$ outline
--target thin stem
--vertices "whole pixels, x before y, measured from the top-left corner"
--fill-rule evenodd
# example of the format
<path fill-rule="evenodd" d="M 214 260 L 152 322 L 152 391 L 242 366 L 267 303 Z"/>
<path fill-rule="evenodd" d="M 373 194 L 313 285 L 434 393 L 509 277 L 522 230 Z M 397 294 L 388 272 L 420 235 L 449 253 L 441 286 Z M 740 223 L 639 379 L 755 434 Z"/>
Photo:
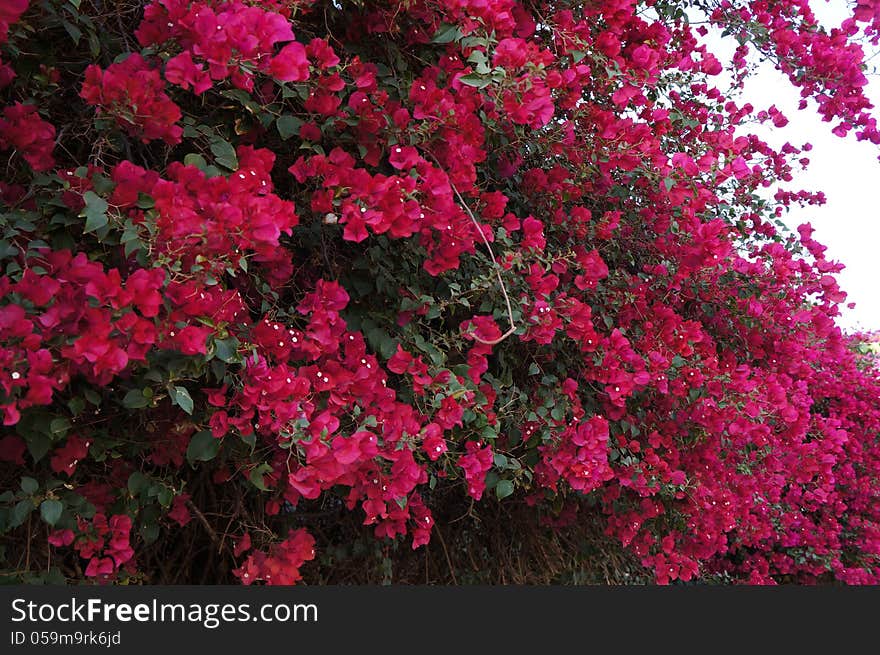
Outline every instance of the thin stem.
<path fill-rule="evenodd" d="M 500 343 L 515 332 L 516 326 L 511 303 L 501 272 L 501 268 L 496 259 L 490 243 L 483 232 L 479 223 L 470 208 L 457 188 L 447 174 L 447 180 L 454 193 L 466 212 L 475 228 L 480 235 L 489 253 L 490 258 L 495 269 L 497 279 L 499 283 L 505 301 L 510 327 L 506 332 L 496 339 L 492 340 L 485 340 L 472 333 L 471 336 L 474 340 L 482 344 L 491 346 Z M 424 151 L 437 165 L 442 170 L 442 166 L 436 156 L 425 148 Z"/>
<path fill-rule="evenodd" d="M 219 547 L 220 541 L 215 531 L 208 521 L 204 514 L 200 510 L 191 500 L 187 499 L 185 503 L 188 508 L 194 513 L 196 517 L 203 526 L 212 542 Z"/>
<path fill-rule="evenodd" d="M 500 286 L 505 301 L 510 327 L 506 332 L 499 337 L 493 340 L 485 340 L 474 334 L 471 335 L 473 339 L 485 345 L 496 345 L 510 336 L 515 332 L 516 326 L 511 303 L 501 272 L 501 268 L 496 259 L 490 244 L 473 213 L 454 184 L 449 180 L 450 186 L 480 235 L 488 251 L 491 260 L 495 269 L 496 276 Z"/>

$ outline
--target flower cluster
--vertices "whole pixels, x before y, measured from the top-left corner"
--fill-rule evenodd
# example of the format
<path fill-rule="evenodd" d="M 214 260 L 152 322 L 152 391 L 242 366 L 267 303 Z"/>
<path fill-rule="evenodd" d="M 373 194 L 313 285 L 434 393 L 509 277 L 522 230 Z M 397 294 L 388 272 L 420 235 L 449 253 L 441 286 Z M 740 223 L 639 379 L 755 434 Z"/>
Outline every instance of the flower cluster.
<path fill-rule="evenodd" d="M 98 108 L 99 114 L 109 114 L 127 133 L 146 142 L 159 138 L 172 145 L 180 142 L 183 129 L 177 124 L 182 115 L 180 109 L 164 91 L 165 85 L 158 70 L 138 53 L 133 53 L 122 62 L 111 64 L 105 71 L 95 65 L 89 66 L 86 70 L 81 96 L 88 104 Z"/>
<path fill-rule="evenodd" d="M 835 581 L 858 584 L 880 582 L 880 373 L 867 336 L 845 334 L 836 323 L 845 295 L 835 278 L 840 269 L 805 225 L 790 234 L 776 226 L 788 205 L 823 203 L 822 193 L 781 188 L 768 203 L 759 189 L 793 181 L 811 146 L 774 148 L 747 130 L 749 122 L 788 123 L 776 107 L 757 108 L 718 88 L 715 79 L 727 66 L 737 86 L 750 74 L 749 49 L 771 56 L 838 134 L 880 143 L 866 96 L 860 39 L 877 37 L 877 3 L 858 1 L 852 19 L 832 31 L 817 26 L 808 2 L 716 2 L 706 18 L 740 39 L 733 61 L 723 62 L 708 50 L 705 27 L 687 23 L 669 3 L 610 0 L 570 3 L 465 0 L 342 4 L 326 13 L 307 1 L 157 0 L 146 3 L 136 31 L 94 15 L 80 23 L 104 28 L 100 67 L 83 39 L 74 57 L 54 43 L 4 49 L 0 149 L 15 151 L 0 187 L 0 418 L 0 468 L 22 482 L 0 501 L 4 539 L 17 540 L 30 513 L 38 507 L 52 555 L 32 566 L 105 581 L 163 581 L 170 573 L 150 558 L 192 551 L 243 584 L 288 584 L 325 575 L 355 533 L 359 539 L 401 540 L 418 549 L 462 501 L 473 515 L 513 495 L 558 531 L 589 513 L 661 583 L 706 578 L 762 583 Z M 9 29 L 29 4 L 9 1 L 0 10 L 0 46 L 29 32 Z M 58 98 L 97 108 L 68 128 Z M 215 549 L 177 547 L 206 533 L 217 538 Z"/>
<path fill-rule="evenodd" d="M 130 534 L 132 527 L 131 517 L 124 515 L 113 515 L 108 518 L 99 512 L 89 522 L 81 519 L 78 526 L 79 537 L 72 544 L 81 557 L 89 561 L 85 571 L 86 576 L 101 579 L 106 579 L 111 576 L 122 566 L 130 561 L 134 555 L 130 542 Z M 57 545 L 69 545 L 73 534 L 68 530 L 50 537 L 50 543 Z"/>
<path fill-rule="evenodd" d="M 270 279 L 285 280 L 289 274 L 291 257 L 278 247 L 281 235 L 289 235 L 298 222 L 295 205 L 274 195 L 270 173 L 276 157 L 272 152 L 243 145 L 237 151 L 238 170 L 228 177 L 220 176 L 210 177 L 194 166 L 176 162 L 167 168 L 167 180 L 128 161 L 121 162 L 110 174 L 116 185 L 111 202 L 130 217 L 137 226 L 150 222 L 156 250 L 189 268 L 202 262 L 204 271 L 222 275 L 227 266 L 236 266 L 243 257 L 251 258 L 265 268 Z M 150 197 L 155 203 L 148 216 L 138 205 L 140 193 Z"/>
<path fill-rule="evenodd" d="M 8 41 L 10 27 L 16 23 L 24 12 L 28 9 L 29 4 L 29 0 L 12 0 L 4 3 L 0 9 L 0 46 Z M 0 89 L 8 85 L 15 76 L 14 70 L 0 59 Z"/>
<path fill-rule="evenodd" d="M 41 118 L 35 106 L 19 103 L 4 107 L 0 121 L 0 149 L 13 149 L 21 155 L 34 171 L 46 171 L 54 167 L 55 163 L 53 152 L 55 145 L 55 129 L 53 125 Z"/>
<path fill-rule="evenodd" d="M 107 384 L 126 369 L 131 361 L 144 361 L 148 350 L 159 341 L 158 331 L 153 320 L 158 312 L 165 273 L 158 269 L 137 271 L 124 280 L 116 269 L 106 271 L 101 264 L 89 261 L 84 253 L 73 254 L 68 251 L 41 252 L 37 261 L 29 261 L 29 269 L 14 283 L 7 277 L 0 278 L 0 289 L 6 298 L 17 300 L 0 307 L 0 337 L 4 345 L 0 355 L 0 384 L 6 398 L 0 406 L 5 426 L 18 423 L 21 410 L 52 403 L 54 394 L 66 388 L 73 376 L 82 375 L 97 384 Z"/>
<path fill-rule="evenodd" d="M 294 40 L 294 33 L 286 16 L 278 11 L 237 1 L 190 2 L 185 0 L 166 0 L 147 4 L 144 18 L 135 35 L 143 46 L 163 45 L 172 41 L 181 51 L 165 63 L 165 80 L 200 95 L 211 88 L 215 82 L 229 78 L 238 89 L 253 90 L 255 71 L 266 72 L 283 82 L 297 82 L 309 79 L 309 64 L 305 47 Z M 276 54 L 276 44 L 286 42 L 284 46 Z"/>
<path fill-rule="evenodd" d="M 291 530 L 286 539 L 274 545 L 269 553 L 259 550 L 254 550 L 249 554 L 240 568 L 233 572 L 245 586 L 261 581 L 268 585 L 291 585 L 301 580 L 300 567 L 306 562 L 315 558 L 315 541 L 305 530 Z M 249 534 L 245 533 L 236 546 L 236 555 L 240 555 L 251 549 Z"/>

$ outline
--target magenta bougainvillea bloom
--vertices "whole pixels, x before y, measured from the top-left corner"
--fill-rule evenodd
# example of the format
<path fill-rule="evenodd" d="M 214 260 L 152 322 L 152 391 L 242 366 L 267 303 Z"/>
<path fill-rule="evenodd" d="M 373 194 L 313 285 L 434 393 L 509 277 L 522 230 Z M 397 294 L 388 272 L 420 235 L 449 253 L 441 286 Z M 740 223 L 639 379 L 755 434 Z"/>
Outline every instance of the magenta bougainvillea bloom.
<path fill-rule="evenodd" d="M 839 326 L 841 264 L 829 260 L 808 223 L 789 233 L 778 221 L 788 207 L 823 204 L 823 193 L 788 188 L 809 158 L 810 144 L 771 146 L 748 130 L 755 121 L 784 131 L 789 120 L 776 105 L 756 107 L 736 95 L 756 54 L 770 58 L 837 135 L 880 145 L 880 134 L 866 90 L 864 45 L 880 40 L 880 2 L 858 0 L 841 26 L 820 27 L 807 0 L 693 3 L 600 0 L 584 3 L 467 0 L 342 3 L 331 11 L 312 1 L 152 0 L 131 25 L 68 7 L 72 29 L 58 29 L 43 10 L 22 0 L 0 5 L 0 147 L 6 160 L 0 186 L 0 467 L 19 483 L 1 504 L 3 537 L 13 545 L 23 525 L 42 525 L 45 544 L 28 560 L 36 577 L 60 562 L 66 575 L 104 582 L 162 582 L 155 558 L 188 534 L 216 540 L 206 558 L 241 584 L 294 584 L 345 552 L 340 525 L 351 516 L 361 538 L 425 547 L 457 501 L 475 516 L 489 503 L 517 502 L 535 511 L 535 524 L 563 531 L 589 513 L 661 583 L 698 578 L 756 583 L 880 583 L 880 374 L 873 335 L 846 334 Z M 738 39 L 733 57 L 722 58 L 705 44 L 709 22 Z M 683 21 L 683 6 L 703 11 L 702 21 Z"/>

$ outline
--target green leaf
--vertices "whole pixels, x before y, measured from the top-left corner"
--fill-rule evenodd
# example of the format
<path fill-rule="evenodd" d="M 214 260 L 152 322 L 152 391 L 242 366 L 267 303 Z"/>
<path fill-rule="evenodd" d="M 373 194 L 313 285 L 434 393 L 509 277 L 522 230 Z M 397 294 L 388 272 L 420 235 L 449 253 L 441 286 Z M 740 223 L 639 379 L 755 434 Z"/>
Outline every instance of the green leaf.
<path fill-rule="evenodd" d="M 20 485 L 22 491 L 26 494 L 31 495 L 35 493 L 39 488 L 38 482 L 34 479 L 30 477 L 22 477 Z"/>
<path fill-rule="evenodd" d="M 127 241 L 123 240 L 124 246 L 124 254 L 126 258 L 130 257 L 133 254 L 141 250 L 142 246 L 141 242 L 137 239 Z"/>
<path fill-rule="evenodd" d="M 230 170 L 237 170 L 238 166 L 237 156 L 234 147 L 227 141 L 220 138 L 215 138 L 211 143 L 210 148 L 216 162 L 221 165 Z"/>
<path fill-rule="evenodd" d="M 208 164 L 204 157 L 197 153 L 188 153 L 184 158 L 184 165 L 189 166 L 193 166 L 204 172 L 207 168 Z"/>
<path fill-rule="evenodd" d="M 187 389 L 181 386 L 173 386 L 170 392 L 170 396 L 173 404 L 177 405 L 187 413 L 191 415 L 193 413 L 194 403 Z"/>
<path fill-rule="evenodd" d="M 127 485 L 129 492 L 133 497 L 140 495 L 147 487 L 150 483 L 149 478 L 140 472 L 136 471 L 129 477 Z"/>
<path fill-rule="evenodd" d="M 84 411 L 86 403 L 81 397 L 74 396 L 67 402 L 67 406 L 71 413 L 74 417 L 78 416 Z"/>
<path fill-rule="evenodd" d="M 467 58 L 467 62 L 472 63 L 478 66 L 486 66 L 488 62 L 488 58 L 485 52 L 481 50 L 474 50 Z M 484 72 L 478 69 L 477 72 L 481 73 Z"/>
<path fill-rule="evenodd" d="M 458 78 L 461 83 L 470 86 L 482 89 L 488 86 L 492 83 L 492 79 L 484 76 L 472 73 L 472 74 L 463 75 Z"/>
<path fill-rule="evenodd" d="M 267 491 L 269 490 L 264 481 L 264 475 L 273 471 L 272 466 L 266 463 L 263 463 L 250 471 L 249 478 L 252 484 L 262 491 Z"/>
<path fill-rule="evenodd" d="M 187 460 L 191 462 L 198 461 L 210 461 L 216 456 L 220 448 L 221 440 L 214 438 L 210 431 L 202 431 L 194 434 L 186 451 Z"/>
<path fill-rule="evenodd" d="M 463 38 L 461 42 L 462 47 L 466 49 L 481 47 L 485 48 L 489 46 L 489 40 L 488 36 L 482 35 L 472 34 Z"/>
<path fill-rule="evenodd" d="M 64 19 L 62 19 L 61 22 L 64 28 L 68 33 L 73 40 L 76 45 L 78 45 L 80 40 L 82 37 L 82 31 L 77 27 L 75 25 Z"/>
<path fill-rule="evenodd" d="M 428 355 L 432 363 L 436 366 L 442 365 L 445 359 L 443 353 L 432 344 L 426 340 L 421 335 L 416 334 L 413 339 L 415 344 L 420 350 Z M 390 354 L 393 355 L 396 351 L 397 342 L 394 342 L 394 351 Z"/>
<path fill-rule="evenodd" d="M 514 486 L 512 481 L 503 479 L 498 481 L 497 485 L 495 487 L 496 497 L 500 500 L 512 494 L 514 490 Z"/>
<path fill-rule="evenodd" d="M 132 409 L 137 409 L 144 408 L 150 405 L 151 400 L 144 395 L 142 389 L 132 389 L 124 396 L 122 403 L 125 408 Z"/>
<path fill-rule="evenodd" d="M 151 369 L 144 374 L 145 381 L 146 380 L 158 383 L 160 383 L 163 381 L 163 376 L 161 371 L 157 369 Z M 149 398 L 153 396 L 150 394 L 144 393 L 143 395 Z"/>
<path fill-rule="evenodd" d="M 153 543 L 158 539 L 160 532 L 159 525 L 154 522 L 142 525 L 140 532 L 145 544 L 149 545 Z"/>
<path fill-rule="evenodd" d="M 462 34 L 460 30 L 456 25 L 446 24 L 442 24 L 432 39 L 432 43 L 443 44 L 455 41 L 461 38 Z"/>
<path fill-rule="evenodd" d="M 369 329 L 366 333 L 366 337 L 372 349 L 378 351 L 386 359 L 391 358 L 396 351 L 398 342 L 389 335 L 389 333 L 380 327 L 376 326 Z"/>
<path fill-rule="evenodd" d="M 9 521 L 9 527 L 12 528 L 19 526 L 23 523 L 34 509 L 34 505 L 30 499 L 26 499 L 17 503 L 13 509 Z"/>
<path fill-rule="evenodd" d="M 238 357 L 237 348 L 239 344 L 235 338 L 230 337 L 226 339 L 214 339 L 214 356 L 224 362 L 231 363 L 238 361 Z"/>
<path fill-rule="evenodd" d="M 60 501 L 48 499 L 42 502 L 40 506 L 40 511 L 42 519 L 49 525 L 54 526 L 60 518 L 64 508 L 62 503 Z"/>
<path fill-rule="evenodd" d="M 53 437 L 57 438 L 57 437 L 66 435 L 71 426 L 70 421 L 66 418 L 61 417 L 53 419 L 50 423 L 50 432 Z"/>
<path fill-rule="evenodd" d="M 137 208 L 145 210 L 152 209 L 155 205 L 155 200 L 150 196 L 140 191 L 138 194 Z"/>
<path fill-rule="evenodd" d="M 138 517 L 139 528 L 139 532 L 145 543 L 148 545 L 156 541 L 160 533 L 158 522 L 158 517 L 161 511 L 159 507 L 155 505 L 148 505 Z"/>
<path fill-rule="evenodd" d="M 36 434 L 31 434 L 26 437 L 26 443 L 29 451 L 34 460 L 35 463 L 40 461 L 46 454 L 49 450 L 51 445 L 50 439 L 45 434 L 35 433 Z"/>
<path fill-rule="evenodd" d="M 93 232 L 107 225 L 108 219 L 106 212 L 108 208 L 108 203 L 102 198 L 92 191 L 87 191 L 83 196 L 85 206 L 81 214 L 86 218 L 84 233 L 88 233 Z"/>
<path fill-rule="evenodd" d="M 127 244 L 131 242 L 135 242 L 139 240 L 139 234 L 137 229 L 134 225 L 127 221 L 123 233 L 120 238 L 120 242 Z"/>
<path fill-rule="evenodd" d="M 174 494 L 173 490 L 168 487 L 162 487 L 158 494 L 157 498 L 160 504 L 164 507 L 170 507 L 171 503 L 172 503 L 174 498 Z"/>
<path fill-rule="evenodd" d="M 220 381 L 224 380 L 226 372 L 226 364 L 218 359 L 213 359 L 210 363 L 212 373 L 216 380 Z"/>
<path fill-rule="evenodd" d="M 282 97 L 286 99 L 291 98 L 298 98 L 304 101 L 309 97 L 309 89 L 303 84 L 296 84 L 292 86 L 282 85 Z"/>
<path fill-rule="evenodd" d="M 90 52 L 93 58 L 97 58 L 101 51 L 101 46 L 100 41 L 97 35 L 94 31 L 89 31 L 88 36 L 89 46 Z"/>
<path fill-rule="evenodd" d="M 285 113 L 276 120 L 276 127 L 282 139 L 286 140 L 294 136 L 299 133 L 299 130 L 303 123 L 301 119 Z"/>

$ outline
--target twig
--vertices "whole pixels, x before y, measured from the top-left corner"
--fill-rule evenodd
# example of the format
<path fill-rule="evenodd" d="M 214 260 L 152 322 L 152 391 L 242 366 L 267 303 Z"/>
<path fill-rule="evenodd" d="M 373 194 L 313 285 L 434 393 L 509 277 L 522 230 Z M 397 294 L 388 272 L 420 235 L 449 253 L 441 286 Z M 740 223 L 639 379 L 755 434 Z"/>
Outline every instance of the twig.
<path fill-rule="evenodd" d="M 193 504 L 191 500 L 187 499 L 186 502 L 186 506 L 195 514 L 196 518 L 200 521 L 207 532 L 212 542 L 217 546 L 220 542 L 220 541 L 215 531 L 201 511 Z"/>
<path fill-rule="evenodd" d="M 235 511 L 229 520 L 225 529 L 224 529 L 222 537 L 218 546 L 218 551 L 221 551 L 226 538 L 229 536 L 229 529 L 234 521 L 241 514 L 242 508 L 242 504 L 240 496 L 237 499 L 236 507 Z"/>
<path fill-rule="evenodd" d="M 436 525 L 434 531 L 438 536 L 440 540 L 449 569 L 452 578 L 453 584 L 457 586 L 458 584 L 455 574 L 453 565 L 449 554 L 443 537 L 442 532 Z"/>
<path fill-rule="evenodd" d="M 27 535 L 26 552 L 25 571 L 30 571 L 31 542 L 31 516 L 29 513 L 27 524 Z"/>
<path fill-rule="evenodd" d="M 466 512 L 460 516 L 456 518 L 449 521 L 448 524 L 451 524 L 462 520 L 469 516 L 473 517 L 479 521 L 479 518 L 473 515 L 474 500 L 471 498 L 470 506 Z"/>
<path fill-rule="evenodd" d="M 454 193 L 466 212 L 477 231 L 480 235 L 487 249 L 494 268 L 505 301 L 510 327 L 506 332 L 496 339 L 490 340 L 485 340 L 474 334 L 470 335 L 474 340 L 485 345 L 496 345 L 510 336 L 515 332 L 516 326 L 511 303 L 501 272 L 501 268 L 496 259 L 490 243 L 484 233 L 479 223 L 470 208 L 457 188 L 451 180 L 447 177 L 449 184 Z M 442 168 L 439 162 L 433 154 L 426 150 L 426 153 Z"/>

